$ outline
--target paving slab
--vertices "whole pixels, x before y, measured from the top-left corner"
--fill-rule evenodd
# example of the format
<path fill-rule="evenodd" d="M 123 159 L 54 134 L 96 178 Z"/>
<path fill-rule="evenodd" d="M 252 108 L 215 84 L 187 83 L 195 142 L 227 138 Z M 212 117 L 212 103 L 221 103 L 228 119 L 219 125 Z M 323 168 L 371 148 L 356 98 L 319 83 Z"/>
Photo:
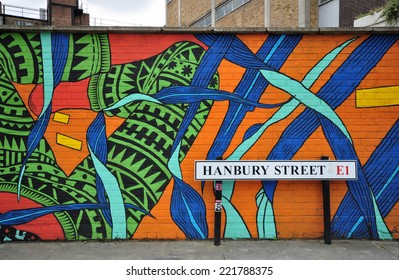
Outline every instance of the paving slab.
<path fill-rule="evenodd" d="M 331 245 L 324 244 L 322 240 L 222 240 L 221 246 L 214 246 L 213 241 L 209 240 L 200 241 L 196 240 L 162 241 L 145 241 L 131 240 L 127 241 L 108 241 L 32 242 L 6 242 L 0 244 L 0 260 L 399 260 L 399 241 L 345 240 L 333 241 Z"/>

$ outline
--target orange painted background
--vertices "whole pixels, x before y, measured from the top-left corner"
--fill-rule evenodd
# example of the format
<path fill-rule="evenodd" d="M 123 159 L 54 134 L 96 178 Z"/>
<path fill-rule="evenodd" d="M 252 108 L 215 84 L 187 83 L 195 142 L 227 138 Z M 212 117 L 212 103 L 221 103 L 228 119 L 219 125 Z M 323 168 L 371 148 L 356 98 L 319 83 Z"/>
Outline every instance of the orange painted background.
<path fill-rule="evenodd" d="M 321 183 L 309 181 L 305 182 L 280 182 L 276 194 L 274 206 L 279 238 L 320 238 L 323 234 L 323 213 Z M 356 96 L 354 92 L 339 109 L 339 115 L 345 122 L 353 138 L 360 159 L 365 163 L 373 151 L 372 147 L 376 147 L 397 119 L 398 109 L 394 107 L 360 108 L 356 108 L 355 103 Z M 310 68 L 339 43 L 349 39 L 354 36 L 330 36 L 308 36 L 304 37 L 293 52 L 281 71 L 298 80 L 302 80 Z M 144 218 L 142 224 L 136 233 L 135 238 L 186 238 L 173 222 L 170 216 L 165 214 L 168 210 L 172 186 L 172 182 L 153 211 L 156 221 L 148 217 Z M 193 176 L 194 160 L 203 159 L 203 155 L 208 151 L 212 142 L 208 140 L 215 137 L 224 115 L 228 108 L 227 101 L 215 105 L 207 122 L 203 129 L 208 133 L 199 135 L 195 143 L 194 147 L 186 157 L 184 165 L 189 167 L 185 177 L 189 181 Z M 252 238 L 258 238 L 255 219 L 257 210 L 255 199 L 257 191 L 261 187 L 260 183 L 246 182 L 239 182 L 235 195 L 236 199 L 235 206 L 239 209 L 251 232 Z M 396 84 L 399 77 L 399 71 L 386 72 L 388 66 L 399 59 L 397 50 L 391 49 L 378 64 L 369 75 L 367 79 L 362 80 L 359 88 L 377 88 Z M 328 155 L 334 159 L 333 154 L 321 130 L 319 128 L 307 141 L 298 153 L 295 159 L 318 159 L 323 155 Z M 289 123 L 304 109 L 302 108 L 294 116 L 283 123 L 270 128 L 269 136 L 265 136 L 258 148 L 254 146 L 244 158 L 249 160 L 264 159 L 278 140 L 281 134 Z M 221 77 L 221 88 L 232 93 L 240 81 L 245 69 L 224 60 L 218 70 Z M 336 70 L 365 38 L 361 38 L 340 55 L 317 81 L 312 89 L 315 93 L 319 90 Z M 331 186 L 331 214 L 334 215 L 348 189 L 343 182 L 333 182 Z M 268 35 L 241 35 L 239 37 L 255 54 Z M 207 218 L 210 223 L 210 232 L 213 232 L 212 223 L 214 216 L 213 208 L 214 196 L 211 183 L 207 183 L 208 187 L 203 194 L 204 198 L 207 202 Z M 259 119 L 266 119 L 273 113 L 258 109 L 246 118 L 244 127 L 248 127 Z M 392 230 L 394 238 L 398 238 L 397 232 L 398 222 L 397 217 L 399 209 L 397 205 L 386 219 L 388 227 Z M 268 87 L 268 91 L 273 93 L 271 101 L 278 103 L 287 98 L 287 94 L 279 90 Z M 226 154 L 231 153 L 240 142 L 244 131 L 238 132 Z M 381 126 L 378 120 L 383 114 L 392 114 L 392 118 Z M 366 123 L 370 129 L 376 133 L 373 137 L 363 129 L 358 128 Z M 197 191 L 201 192 L 201 186 L 199 182 L 192 181 L 192 186 L 196 186 Z M 315 47 L 315 40 L 323 43 Z M 165 230 L 157 232 L 160 227 Z"/>

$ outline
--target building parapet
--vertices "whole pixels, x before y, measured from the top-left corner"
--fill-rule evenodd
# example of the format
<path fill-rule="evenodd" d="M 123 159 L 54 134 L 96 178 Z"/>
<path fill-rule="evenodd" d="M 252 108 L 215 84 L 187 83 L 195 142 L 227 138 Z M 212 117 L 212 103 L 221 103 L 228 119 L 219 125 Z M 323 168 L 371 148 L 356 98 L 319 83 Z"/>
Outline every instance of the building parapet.
<path fill-rule="evenodd" d="M 292 34 L 296 33 L 305 34 L 336 33 L 340 34 L 347 33 L 351 34 L 366 33 L 399 33 L 399 27 L 372 27 L 350 28 L 322 27 L 324 28 L 277 28 L 271 27 L 267 28 L 261 27 L 255 27 L 231 28 L 223 27 L 189 28 L 167 27 L 138 27 L 104 26 L 40 26 L 12 26 L 4 25 L 0 27 L 0 32 L 55 32 L 78 33 L 152 33 L 168 33 L 172 34 L 181 33 L 250 33 L 270 33 L 277 34 L 285 33 Z"/>

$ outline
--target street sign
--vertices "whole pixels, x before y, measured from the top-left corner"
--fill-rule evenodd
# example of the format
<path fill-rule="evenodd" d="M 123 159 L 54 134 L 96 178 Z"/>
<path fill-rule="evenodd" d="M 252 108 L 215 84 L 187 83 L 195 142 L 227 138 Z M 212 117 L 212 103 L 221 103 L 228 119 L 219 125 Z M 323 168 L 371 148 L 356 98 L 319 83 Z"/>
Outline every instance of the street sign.
<path fill-rule="evenodd" d="M 281 161 L 251 161 L 207 160 L 201 161 L 195 161 L 195 180 L 203 181 L 210 180 L 357 180 L 357 162 L 349 160 L 311 160 L 301 161 L 297 160 Z"/>

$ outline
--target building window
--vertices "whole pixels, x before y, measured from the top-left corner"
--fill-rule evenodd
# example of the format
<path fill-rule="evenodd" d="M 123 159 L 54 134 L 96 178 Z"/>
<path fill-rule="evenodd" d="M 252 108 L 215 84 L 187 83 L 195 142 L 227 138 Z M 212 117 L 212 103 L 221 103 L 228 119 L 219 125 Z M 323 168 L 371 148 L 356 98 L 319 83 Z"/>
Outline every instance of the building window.
<path fill-rule="evenodd" d="M 226 13 L 227 14 L 233 11 L 233 3 L 230 1 L 224 5 Z"/>
<path fill-rule="evenodd" d="M 34 23 L 33 22 L 29 22 L 20 20 L 16 20 L 15 23 L 15 25 L 22 26 L 34 26 Z"/>
<path fill-rule="evenodd" d="M 224 7 L 220 9 L 217 9 L 216 12 L 216 18 L 220 18 L 225 16 L 226 14 L 225 7 Z"/>
<path fill-rule="evenodd" d="M 251 0 L 231 0 L 225 2 L 216 8 L 215 15 L 215 19 L 216 21 L 224 17 L 235 10 L 239 8 Z M 190 26 L 195 27 L 206 27 L 211 25 L 211 13 L 209 12 Z"/>
<path fill-rule="evenodd" d="M 236 9 L 245 3 L 247 1 L 241 0 L 233 0 L 233 9 Z"/>
<path fill-rule="evenodd" d="M 322 5 L 328 2 L 333 1 L 331 0 L 319 0 L 319 5 Z"/>

